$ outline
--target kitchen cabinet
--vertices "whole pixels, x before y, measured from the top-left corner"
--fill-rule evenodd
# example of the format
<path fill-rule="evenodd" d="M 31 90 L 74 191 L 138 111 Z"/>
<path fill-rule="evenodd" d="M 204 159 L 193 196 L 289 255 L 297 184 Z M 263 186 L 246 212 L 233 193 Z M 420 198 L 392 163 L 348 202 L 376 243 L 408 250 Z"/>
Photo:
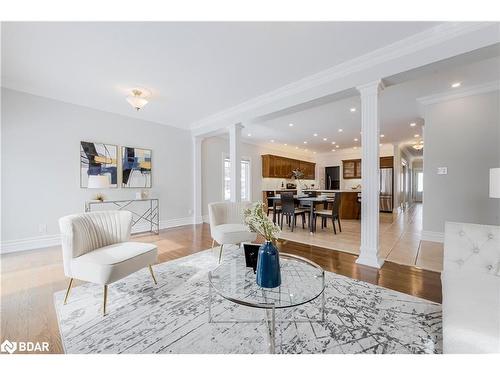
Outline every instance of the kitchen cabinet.
<path fill-rule="evenodd" d="M 342 161 L 343 165 L 343 179 L 361 179 L 361 159 L 351 159 Z M 380 168 L 393 168 L 393 156 L 388 156 L 386 157 L 380 157 L 379 164 Z"/>
<path fill-rule="evenodd" d="M 304 179 L 315 179 L 315 163 L 273 155 L 262 155 L 262 177 L 269 178 L 290 178 L 293 170 L 298 169 L 304 173 Z"/>

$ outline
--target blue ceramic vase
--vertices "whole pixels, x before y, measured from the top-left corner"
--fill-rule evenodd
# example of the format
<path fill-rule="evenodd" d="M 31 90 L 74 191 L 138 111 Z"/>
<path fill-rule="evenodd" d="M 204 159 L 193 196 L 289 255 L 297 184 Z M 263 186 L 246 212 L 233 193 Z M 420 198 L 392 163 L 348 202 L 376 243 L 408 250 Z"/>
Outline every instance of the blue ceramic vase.
<path fill-rule="evenodd" d="M 267 288 L 274 288 L 280 286 L 281 280 L 279 258 L 279 253 L 277 248 L 270 241 L 266 241 L 260 248 L 258 254 L 256 274 L 256 282 L 260 287 Z"/>

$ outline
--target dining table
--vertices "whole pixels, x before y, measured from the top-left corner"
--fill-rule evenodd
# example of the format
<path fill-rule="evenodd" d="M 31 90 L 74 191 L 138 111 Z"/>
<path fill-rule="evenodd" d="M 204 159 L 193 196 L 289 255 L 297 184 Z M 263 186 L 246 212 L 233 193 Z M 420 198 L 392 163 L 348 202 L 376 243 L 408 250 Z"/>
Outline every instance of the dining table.
<path fill-rule="evenodd" d="M 316 203 L 325 203 L 330 202 L 331 198 L 324 196 L 318 196 L 298 195 L 294 195 L 295 202 L 301 204 L 309 206 L 309 224 L 308 226 L 311 234 L 315 231 L 315 227 L 313 224 L 314 210 Z M 269 197 L 268 199 L 272 200 L 273 206 L 273 223 L 276 223 L 276 212 L 277 204 L 281 201 L 281 197 L 278 195 L 273 197 Z"/>

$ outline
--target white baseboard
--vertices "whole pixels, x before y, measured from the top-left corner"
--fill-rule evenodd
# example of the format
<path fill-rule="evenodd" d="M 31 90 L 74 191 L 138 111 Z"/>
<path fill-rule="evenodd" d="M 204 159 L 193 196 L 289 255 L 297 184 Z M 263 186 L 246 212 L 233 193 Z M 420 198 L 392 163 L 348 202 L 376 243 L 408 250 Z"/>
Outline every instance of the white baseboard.
<path fill-rule="evenodd" d="M 60 245 L 61 242 L 59 233 L 54 235 L 47 235 L 22 239 L 18 240 L 13 240 L 3 241 L 1 245 L 0 253 L 3 254 L 15 252 L 49 247 L 56 246 Z"/>
<path fill-rule="evenodd" d="M 203 223 L 209 223 L 209 219 L 208 215 L 203 215 L 202 218 Z"/>
<path fill-rule="evenodd" d="M 442 232 L 426 231 L 422 231 L 422 234 L 421 239 L 427 241 L 435 242 L 444 243 L 444 233 Z"/>
<path fill-rule="evenodd" d="M 55 234 L 15 240 L 4 241 L 1 243 L 0 254 L 5 254 L 9 253 L 43 248 L 55 246 L 59 246 L 61 242 L 60 238 L 60 234 Z M 186 217 L 182 218 L 178 218 L 165 220 L 160 220 L 160 229 L 164 229 L 187 225 L 192 225 L 194 218 L 192 217 Z M 138 226 L 135 226 L 132 233 L 146 232 L 150 230 L 150 226 L 146 224 Z"/>

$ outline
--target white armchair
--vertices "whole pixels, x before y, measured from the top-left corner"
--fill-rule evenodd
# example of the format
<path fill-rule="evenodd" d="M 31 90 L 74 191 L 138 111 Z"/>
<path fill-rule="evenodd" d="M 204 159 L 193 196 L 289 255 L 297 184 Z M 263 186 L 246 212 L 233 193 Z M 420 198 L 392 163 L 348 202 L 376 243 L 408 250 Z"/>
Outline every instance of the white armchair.
<path fill-rule="evenodd" d="M 106 315 L 107 285 L 133 273 L 147 266 L 156 285 L 156 280 L 151 266 L 157 261 L 157 248 L 154 244 L 134 242 L 129 242 L 132 218 L 132 214 L 127 211 L 102 211 L 65 216 L 58 220 L 62 237 L 62 244 L 64 272 L 70 279 L 64 300 L 65 305 L 74 279 L 95 283 L 104 286 L 103 307 L 103 315 Z"/>
<path fill-rule="evenodd" d="M 447 222 L 445 228 L 444 261 L 444 268 L 441 276 L 443 296 L 443 353 L 500 353 L 500 227 L 496 226 L 461 223 Z"/>
<path fill-rule="evenodd" d="M 237 244 L 240 246 L 242 242 L 251 242 L 255 240 L 257 236 L 257 234 L 250 231 L 248 227 L 244 222 L 244 210 L 249 207 L 250 203 L 248 202 L 216 202 L 208 205 L 211 236 L 213 240 L 212 245 L 212 249 L 216 241 L 220 245 L 219 262 L 220 264 L 224 245 L 229 244 Z"/>

